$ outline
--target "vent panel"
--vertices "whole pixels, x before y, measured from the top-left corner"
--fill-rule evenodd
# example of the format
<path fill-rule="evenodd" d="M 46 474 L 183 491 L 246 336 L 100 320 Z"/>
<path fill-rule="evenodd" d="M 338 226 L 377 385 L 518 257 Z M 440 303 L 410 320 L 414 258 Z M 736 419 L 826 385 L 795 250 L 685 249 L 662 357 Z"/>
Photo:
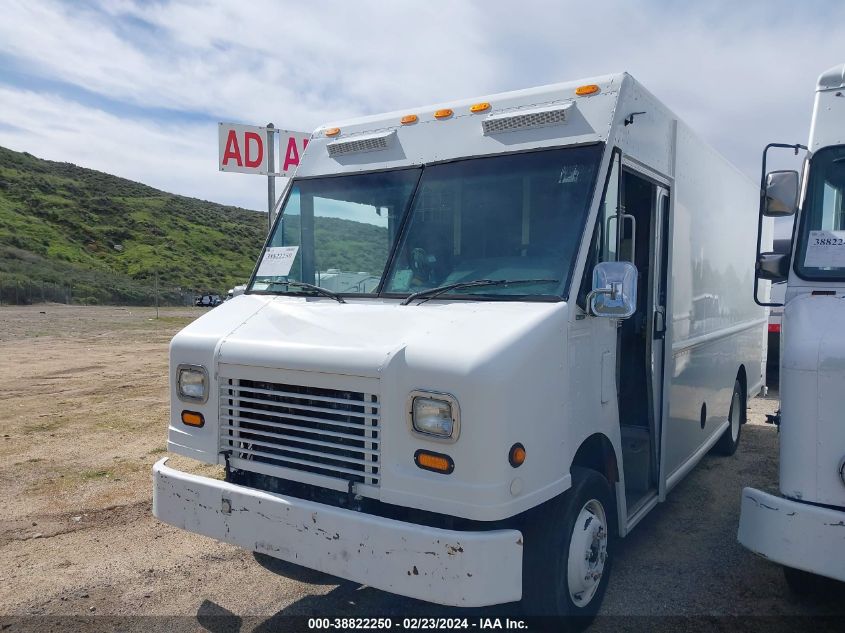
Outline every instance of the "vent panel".
<path fill-rule="evenodd" d="M 567 111 L 574 105 L 572 102 L 545 108 L 537 108 L 500 114 L 491 115 L 482 121 L 482 127 L 485 135 L 545 127 L 563 124 L 567 121 Z"/>
<path fill-rule="evenodd" d="M 358 153 L 379 151 L 387 149 L 389 145 L 390 138 L 395 135 L 395 131 L 385 134 L 371 135 L 341 140 L 331 142 L 326 146 L 330 157 L 336 157 Z"/>

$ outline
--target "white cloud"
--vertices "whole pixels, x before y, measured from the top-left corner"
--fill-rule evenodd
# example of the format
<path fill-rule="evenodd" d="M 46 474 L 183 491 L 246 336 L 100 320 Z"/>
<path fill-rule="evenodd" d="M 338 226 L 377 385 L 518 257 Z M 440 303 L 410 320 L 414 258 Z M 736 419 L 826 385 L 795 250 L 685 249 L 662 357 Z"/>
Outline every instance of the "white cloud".
<path fill-rule="evenodd" d="M 7 127 L 0 126 L 0 145 L 19 151 L 26 151 L 46 159 L 70 162 L 148 184 L 167 191 L 259 210 L 266 209 L 266 180 L 249 175 L 225 174 L 216 171 L 217 153 L 217 126 L 212 123 L 196 125 L 158 123 L 145 120 L 127 120 L 99 110 L 83 106 L 55 95 L 0 87 L 0 120 L 10 121 L 5 104 L 14 104 L 14 124 Z"/>
<path fill-rule="evenodd" d="M 358 1 L 317 3 L 258 1 L 236 3 L 104 1 L 98 6 L 34 1 L 6 3 L 0 29 L 0 51 L 35 76 L 72 84 L 115 101 L 142 108 L 179 110 L 207 118 L 262 123 L 303 130 L 348 117 L 627 69 L 709 141 L 751 176 L 756 175 L 762 146 L 770 140 L 806 141 L 815 80 L 822 70 L 844 60 L 836 30 L 845 19 L 845 6 L 840 2 L 725 2 L 671 4 L 664 2 L 544 2 L 501 0 L 443 3 Z M 70 101 L 68 96 L 10 88 L 0 94 L 0 120 L 13 127 L 0 131 L 0 142 L 32 153 L 88 165 L 184 193 L 264 209 L 263 178 L 217 173 L 215 131 L 210 125 L 176 123 L 155 109 L 145 118 L 122 116 Z M 156 160 L 147 154 L 174 135 L 181 139 Z M 117 139 L 102 139 L 96 126 L 105 126 Z M 61 120 L 62 131 L 44 124 Z M 36 108 L 25 112 L 21 102 Z"/>

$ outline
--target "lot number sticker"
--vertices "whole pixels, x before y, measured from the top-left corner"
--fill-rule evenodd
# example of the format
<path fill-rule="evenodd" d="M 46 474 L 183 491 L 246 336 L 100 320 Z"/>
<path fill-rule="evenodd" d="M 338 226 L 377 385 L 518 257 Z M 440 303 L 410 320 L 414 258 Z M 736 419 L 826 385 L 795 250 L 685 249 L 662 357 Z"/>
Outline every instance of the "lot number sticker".
<path fill-rule="evenodd" d="M 835 231 L 815 230 L 810 232 L 804 264 L 808 267 L 824 268 L 835 267 L 845 267 L 845 231 Z"/>
<path fill-rule="evenodd" d="M 289 273 L 298 250 L 300 246 L 288 246 L 284 247 L 268 247 L 265 252 L 264 256 L 258 269 L 257 276 L 287 276 Z"/>

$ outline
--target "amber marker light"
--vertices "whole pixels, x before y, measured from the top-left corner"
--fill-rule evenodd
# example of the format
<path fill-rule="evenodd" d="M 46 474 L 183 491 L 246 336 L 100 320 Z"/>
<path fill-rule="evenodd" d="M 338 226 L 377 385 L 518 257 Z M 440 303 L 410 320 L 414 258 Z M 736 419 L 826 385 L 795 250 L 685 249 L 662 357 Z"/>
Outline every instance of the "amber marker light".
<path fill-rule="evenodd" d="M 443 119 L 451 117 L 453 114 L 453 109 L 442 109 L 435 111 L 434 116 L 437 119 Z"/>
<path fill-rule="evenodd" d="M 478 113 L 486 111 L 490 109 L 491 105 L 487 102 L 482 102 L 474 104 L 470 107 L 470 112 L 474 113 Z"/>
<path fill-rule="evenodd" d="M 402 125 L 408 125 L 416 123 L 418 120 L 418 116 L 414 114 L 410 114 L 402 117 L 400 121 Z"/>
<path fill-rule="evenodd" d="M 454 462 L 448 455 L 421 450 L 417 450 L 414 456 L 414 460 L 417 466 L 423 469 L 446 474 L 452 473 L 454 469 Z"/>
<path fill-rule="evenodd" d="M 510 449 L 508 458 L 511 466 L 516 468 L 523 464 L 526 458 L 526 451 L 524 447 L 521 443 L 516 443 Z"/>
<path fill-rule="evenodd" d="M 182 411 L 181 415 L 181 419 L 184 424 L 190 426 L 200 428 L 204 426 L 204 418 L 202 414 L 197 412 L 189 411 Z"/>
<path fill-rule="evenodd" d="M 325 131 L 325 135 L 328 137 L 333 137 L 339 135 L 341 130 L 337 127 L 332 127 L 334 128 L 329 128 Z"/>
<path fill-rule="evenodd" d="M 575 93 L 579 96 L 583 96 L 593 94 L 599 92 L 599 86 L 594 84 L 587 85 L 583 85 L 576 88 Z"/>

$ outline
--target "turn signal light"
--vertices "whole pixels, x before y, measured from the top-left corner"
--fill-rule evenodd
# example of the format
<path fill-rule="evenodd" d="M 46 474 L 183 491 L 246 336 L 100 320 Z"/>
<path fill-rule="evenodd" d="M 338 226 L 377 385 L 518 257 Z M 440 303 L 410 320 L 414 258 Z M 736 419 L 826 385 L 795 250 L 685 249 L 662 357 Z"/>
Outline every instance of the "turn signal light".
<path fill-rule="evenodd" d="M 332 127 L 334 128 L 328 128 L 325 132 L 326 137 L 331 137 L 339 135 L 341 130 L 337 127 Z"/>
<path fill-rule="evenodd" d="M 482 102 L 474 104 L 470 107 L 470 111 L 473 113 L 483 112 L 487 110 L 491 107 L 490 103 L 486 102 Z"/>
<path fill-rule="evenodd" d="M 418 121 L 418 116 L 414 114 L 410 114 L 402 117 L 400 121 L 402 125 L 407 125 L 415 123 Z"/>
<path fill-rule="evenodd" d="M 509 452 L 509 462 L 512 467 L 516 468 L 523 464 L 526 458 L 526 451 L 524 447 L 521 443 L 516 443 L 511 448 Z"/>
<path fill-rule="evenodd" d="M 421 450 L 417 450 L 414 456 L 414 460 L 417 466 L 423 469 L 446 474 L 452 473 L 454 469 L 454 462 L 448 455 Z"/>
<path fill-rule="evenodd" d="M 594 84 L 587 85 L 578 86 L 575 91 L 576 95 L 583 96 L 593 94 L 599 92 L 599 86 Z"/>
<path fill-rule="evenodd" d="M 435 111 L 434 115 L 436 119 L 442 119 L 450 117 L 453 115 L 453 109 L 442 109 Z"/>
<path fill-rule="evenodd" d="M 190 426 L 199 428 L 204 426 L 204 418 L 202 414 L 197 412 L 189 411 L 182 411 L 181 415 L 181 419 L 184 424 Z"/>

